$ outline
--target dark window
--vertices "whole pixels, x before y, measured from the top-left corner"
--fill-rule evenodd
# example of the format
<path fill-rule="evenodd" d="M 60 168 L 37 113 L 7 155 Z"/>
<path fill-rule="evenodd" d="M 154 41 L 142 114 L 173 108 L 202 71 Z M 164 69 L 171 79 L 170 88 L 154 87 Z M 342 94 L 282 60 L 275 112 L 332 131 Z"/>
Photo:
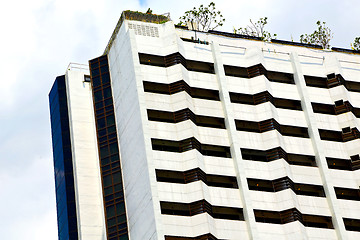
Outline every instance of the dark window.
<path fill-rule="evenodd" d="M 181 80 L 170 84 L 166 84 L 151 82 L 143 81 L 144 90 L 145 92 L 149 92 L 161 94 L 169 94 L 169 95 L 184 91 L 186 91 L 191 97 L 196 98 L 211 100 L 220 101 L 219 94 L 218 90 L 214 90 L 204 89 L 191 87 L 183 80 Z"/>
<path fill-rule="evenodd" d="M 337 131 L 329 130 L 319 129 L 320 138 L 323 140 L 333 141 L 340 142 L 347 142 L 356 139 L 360 138 L 360 134 L 357 128 L 353 128 L 348 127 L 344 128 L 343 127 L 342 131 Z"/>
<path fill-rule="evenodd" d="M 197 215 L 203 213 L 207 213 L 211 216 L 215 218 L 223 219 L 238 220 L 243 221 L 244 219 L 243 214 L 243 210 L 240 208 L 227 207 L 217 206 L 213 206 L 205 200 L 201 200 L 196 202 L 188 203 L 166 202 L 161 201 L 160 203 L 161 209 L 161 213 L 167 215 L 191 216 Z"/>
<path fill-rule="evenodd" d="M 263 150 L 249 149 L 241 148 L 242 156 L 243 160 L 249 160 L 267 162 L 273 161 L 281 158 L 288 162 L 288 163 L 293 165 L 310 166 L 316 166 L 315 157 L 313 156 L 297 154 L 290 153 L 286 153 L 281 147 L 271 149 L 267 150 Z"/>
<path fill-rule="evenodd" d="M 304 226 L 308 227 L 325 228 L 333 229 L 331 217 L 325 216 L 313 215 L 303 214 L 295 208 L 290 209 L 278 212 L 277 211 L 259 210 L 254 210 L 255 218 L 257 222 L 271 223 L 276 224 L 284 224 L 292 222 L 297 221 L 301 222 Z"/>
<path fill-rule="evenodd" d="M 202 235 L 200 236 L 192 237 L 188 237 L 172 236 L 166 235 L 165 238 L 165 240 L 220 240 L 218 239 L 211 234 L 209 233 L 207 234 Z"/>
<path fill-rule="evenodd" d="M 340 199 L 353 200 L 360 201 L 360 191 L 359 189 L 355 189 L 345 188 L 335 187 L 335 190 L 337 198 Z"/>
<path fill-rule="evenodd" d="M 335 107 L 341 106 L 344 105 L 344 101 L 342 100 L 337 100 L 339 101 L 335 101 Z"/>
<path fill-rule="evenodd" d="M 333 105 L 318 103 L 310 103 L 312 104 L 313 112 L 315 113 L 319 113 L 326 114 L 335 115 L 335 110 Z"/>
<path fill-rule="evenodd" d="M 352 169 L 352 165 L 350 160 L 348 159 L 340 159 L 336 158 L 326 157 L 327 162 L 328 166 L 330 169 L 347 170 L 351 171 Z"/>
<path fill-rule="evenodd" d="M 321 140 L 325 140 L 332 141 L 342 142 L 343 141 L 342 137 L 342 133 L 339 131 L 327 130 L 319 129 L 319 132 Z"/>
<path fill-rule="evenodd" d="M 151 139 L 152 141 L 152 149 L 160 151 L 179 152 L 179 153 L 187 151 L 194 149 L 198 150 L 201 154 L 211 156 L 220 157 L 231 158 L 230 149 L 230 147 L 224 146 L 204 144 L 201 144 L 197 139 L 193 138 L 189 138 L 179 141 L 166 140 L 158 139 Z"/>
<path fill-rule="evenodd" d="M 206 185 L 211 186 L 217 187 L 232 188 L 238 188 L 236 177 L 232 176 L 227 176 L 208 174 L 204 173 L 199 167 L 194 169 L 183 172 L 179 171 L 162 170 L 156 169 L 156 176 L 158 182 L 165 182 L 185 184 L 197 181 L 203 181 Z"/>
<path fill-rule="evenodd" d="M 91 76 L 85 75 L 84 76 L 84 82 L 91 82 L 90 77 Z"/>
<path fill-rule="evenodd" d="M 360 92 L 360 82 L 349 81 L 345 81 L 344 86 L 345 84 L 345 86 L 348 91 L 359 92 Z"/>
<path fill-rule="evenodd" d="M 157 110 L 153 110 L 149 109 L 147 110 L 148 118 L 151 121 L 155 121 L 172 123 L 176 123 L 188 120 L 190 120 L 196 124 L 198 126 L 220 128 L 224 129 L 225 127 L 225 123 L 223 118 L 212 117 L 199 115 L 195 115 L 190 109 L 187 108 L 185 109 L 174 112 L 161 111 Z"/>
<path fill-rule="evenodd" d="M 139 53 L 139 59 L 141 64 L 156 66 L 163 67 L 167 67 L 172 66 L 178 64 L 182 64 L 187 70 L 208 73 L 214 73 L 214 64 L 212 63 L 198 61 L 190 60 L 185 59 L 179 52 L 164 56 L 160 56 L 142 53 Z"/>
<path fill-rule="evenodd" d="M 238 67 L 234 66 L 224 65 L 224 67 L 225 75 L 230 76 L 246 78 L 248 78 L 248 76 L 247 69 L 243 67 Z"/>
<path fill-rule="evenodd" d="M 291 179 L 287 177 L 277 179 L 273 180 L 251 179 L 252 178 L 247 179 L 249 188 L 251 190 L 271 192 L 276 192 L 281 191 L 286 189 L 290 189 L 295 193 L 299 195 L 315 196 L 320 197 L 325 197 L 325 194 L 322 186 L 307 184 L 298 183 L 294 183 Z"/>
<path fill-rule="evenodd" d="M 346 230 L 351 231 L 355 231 L 360 232 L 360 220 L 358 219 L 343 218 L 344 223 Z"/>
<path fill-rule="evenodd" d="M 293 76 L 294 75 L 290 73 L 276 72 L 272 71 L 268 71 L 266 76 L 270 80 L 268 81 L 277 82 L 291 84 L 295 84 Z"/>
<path fill-rule="evenodd" d="M 116 134 L 115 119 L 113 105 L 107 56 L 105 55 L 90 61 L 91 80 L 94 100 L 96 127 L 99 151 L 101 174 L 103 190 L 103 198 L 105 209 L 106 207 L 105 216 L 108 239 L 128 239 L 126 216 L 123 189 L 121 177 L 119 152 Z"/>
<path fill-rule="evenodd" d="M 306 75 L 304 76 L 305 80 L 307 86 L 323 88 L 328 88 L 327 83 L 327 78 L 312 76 L 306 76 Z"/>
<path fill-rule="evenodd" d="M 139 59 L 141 64 L 156 66 L 165 67 L 165 58 L 162 56 L 153 55 L 147 54 L 143 54 L 139 53 Z"/>
<path fill-rule="evenodd" d="M 327 75 L 326 79 L 325 77 L 308 76 L 304 75 L 306 83 L 307 86 L 323 88 L 330 88 L 342 85 L 349 91 L 358 92 L 360 92 L 360 82 L 349 81 L 344 79 L 340 74 L 335 75 L 334 73 Z"/>
<path fill-rule="evenodd" d="M 276 130 L 283 135 L 286 136 L 300 137 L 309 138 L 307 128 L 291 126 L 287 125 L 281 125 L 274 119 L 270 119 L 259 122 L 248 121 L 242 120 L 235 120 L 237 130 L 241 131 L 256 132 L 260 133 L 269 131 L 274 130 Z"/>
<path fill-rule="evenodd" d="M 252 105 L 256 105 L 267 102 L 271 102 L 275 107 L 280 108 L 294 110 L 302 110 L 301 106 L 301 102 L 298 100 L 294 100 L 278 98 L 274 98 L 269 92 L 265 91 L 265 92 L 258 93 L 254 95 L 239 93 L 229 92 L 231 102 L 234 103 L 247 104 Z"/>
<path fill-rule="evenodd" d="M 262 64 L 256 64 L 258 65 L 251 66 L 247 68 L 243 67 L 236 66 L 224 65 L 224 67 L 225 75 L 230 76 L 245 78 L 251 78 L 262 75 L 266 76 L 269 81 L 290 84 L 294 84 L 293 74 L 273 71 L 267 71 Z"/>

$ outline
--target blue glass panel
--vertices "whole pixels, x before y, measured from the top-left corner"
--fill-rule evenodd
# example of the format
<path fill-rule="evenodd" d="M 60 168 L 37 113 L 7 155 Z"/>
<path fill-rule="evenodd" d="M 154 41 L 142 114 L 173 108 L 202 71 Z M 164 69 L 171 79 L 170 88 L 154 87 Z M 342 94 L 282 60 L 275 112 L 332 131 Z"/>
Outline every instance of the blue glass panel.
<path fill-rule="evenodd" d="M 71 146 L 69 127 L 69 122 L 66 93 L 65 76 L 57 77 L 49 94 L 50 116 L 51 120 L 52 136 L 54 171 L 55 184 L 56 188 L 56 200 L 58 229 L 58 240 L 76 240 L 78 239 L 75 197 L 74 188 L 74 182 L 72 161 Z"/>

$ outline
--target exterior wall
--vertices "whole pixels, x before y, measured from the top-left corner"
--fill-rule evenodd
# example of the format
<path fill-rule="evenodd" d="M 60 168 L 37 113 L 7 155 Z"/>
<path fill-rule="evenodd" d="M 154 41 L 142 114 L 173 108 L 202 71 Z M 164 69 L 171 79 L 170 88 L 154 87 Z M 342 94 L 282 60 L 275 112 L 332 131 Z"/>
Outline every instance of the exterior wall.
<path fill-rule="evenodd" d="M 127 31 L 126 26 L 123 24 L 108 54 L 109 63 L 117 129 L 121 159 L 121 164 L 125 193 L 125 198 L 128 222 L 129 234 L 131 239 L 160 239 L 161 231 L 158 216 L 160 213 L 155 182 L 155 178 L 149 150 L 151 146 L 147 137 L 147 131 L 145 122 L 146 114 L 144 107 L 144 94 L 141 85 L 141 78 L 134 35 L 131 31 Z"/>
<path fill-rule="evenodd" d="M 94 113 L 92 95 L 90 83 L 84 81 L 84 76 L 89 75 L 89 71 L 87 65 L 73 65 L 69 65 L 69 69 L 66 74 L 67 96 L 69 111 L 69 117 L 74 171 L 76 203 L 79 239 L 106 239 L 105 225 L 100 176 L 99 162 L 96 138 Z"/>
<path fill-rule="evenodd" d="M 260 63 L 269 71 L 294 74 L 294 60 L 289 56 L 295 51 L 299 57 L 297 64 L 301 66 L 302 76 L 307 75 L 325 78 L 330 73 L 339 73 L 354 81 L 360 81 L 358 56 L 299 47 L 241 39 L 235 39 L 207 33 L 197 33 L 200 40 L 210 41 L 210 45 L 198 44 L 182 41 L 180 37 L 191 39 L 193 32 L 180 29 L 174 29 L 171 22 L 161 25 L 131 21 L 125 21 L 110 51 L 109 58 L 113 68 L 112 75 L 113 84 L 118 86 L 120 102 L 131 96 L 132 107 L 140 110 L 123 107 L 121 112 L 132 112 L 132 122 L 140 120 L 138 127 L 143 134 L 147 159 L 151 187 L 154 205 L 159 201 L 190 203 L 203 199 L 215 206 L 240 207 L 249 212 L 259 209 L 263 210 L 280 211 L 295 208 L 303 214 L 332 217 L 335 229 L 314 228 L 306 227 L 298 221 L 282 225 L 263 223 L 253 220 L 249 227 L 248 221 L 219 220 L 203 214 L 190 217 L 166 215 L 162 214 L 157 222 L 165 227 L 161 229 L 163 236 L 178 236 L 195 237 L 209 232 L 216 237 L 227 239 L 250 238 L 259 239 L 270 238 L 315 239 L 350 239 L 356 232 L 346 231 L 342 222 L 343 217 L 356 219 L 357 201 L 337 199 L 334 193 L 334 187 L 340 187 L 357 189 L 359 180 L 357 172 L 328 169 L 325 157 L 336 157 L 346 159 L 352 154 L 356 154 L 357 140 L 345 143 L 320 140 L 314 142 L 314 137 L 304 138 L 283 135 L 276 130 L 259 133 L 222 129 L 196 126 L 192 121 L 183 121 L 175 124 L 148 120 L 143 108 L 171 112 L 175 112 L 187 108 L 197 115 L 201 115 L 258 122 L 272 118 L 282 125 L 309 128 L 309 123 L 323 129 L 339 131 L 345 126 L 357 126 L 358 119 L 349 116 L 351 112 L 340 115 L 315 114 L 310 123 L 307 117 L 312 108 L 297 111 L 275 107 L 269 102 L 257 105 L 236 104 L 231 102 L 214 101 L 194 98 L 184 91 L 171 95 L 145 92 L 141 81 L 170 84 L 183 79 L 190 87 L 217 90 L 226 97 L 228 91 L 253 95 L 267 90 L 275 98 L 296 100 L 300 103 L 304 95 L 297 85 L 271 81 L 263 74 L 250 79 L 225 75 L 219 81 L 226 81 L 226 88 L 221 87 L 217 79 L 221 73 L 212 74 L 187 70 L 182 64 L 164 67 L 142 64 L 138 65 L 138 53 L 142 53 L 163 56 L 178 52 L 186 59 L 190 60 L 234 66 L 249 67 Z M 164 139 L 174 141 L 180 141 L 194 136 L 202 144 L 208 144 L 265 150 L 281 146 L 287 153 L 314 156 L 319 164 L 325 164 L 325 170 L 321 170 L 317 167 L 309 167 L 290 164 L 283 159 L 267 162 L 261 162 L 242 159 L 238 153 L 233 161 L 200 154 L 195 150 L 178 153 L 151 150 L 151 146 L 145 144 L 152 139 Z M 237 175 L 240 189 L 229 189 L 206 186 L 201 181 L 182 185 L 166 182 L 157 182 L 150 172 L 156 169 L 165 169 L 175 171 L 186 171 L 198 167 L 207 173 L 231 176 Z M 325 187 L 326 197 L 305 196 L 296 194 L 290 189 L 272 193 L 268 192 L 249 190 L 245 179 L 262 179 L 273 180 L 288 176 L 292 181 L 297 183 L 321 186 Z M 332 104 L 339 99 L 357 99 L 357 93 L 337 90 L 343 86 L 328 89 L 305 86 L 310 102 Z M 158 27 L 159 37 L 148 36 L 132 29 L 134 25 Z M 233 224 L 238 225 L 237 232 L 225 231 L 217 222 L 225 222 L 229 226 Z M 318 147 L 313 147 L 320 144 L 326 154 L 319 158 Z M 344 200 L 354 209 L 352 213 L 344 208 Z M 211 44 L 218 44 L 220 51 L 214 53 Z M 114 62 L 121 53 L 125 60 Z M 124 69 L 136 69 L 133 72 L 126 74 Z M 343 70 L 341 64 L 351 64 Z M 125 119 L 118 122 L 120 126 L 124 125 Z M 160 217 L 154 208 L 156 218 Z M 128 30 L 128 23 L 133 24 Z M 126 151 L 121 144 L 122 151 Z M 130 179 L 124 181 L 135 181 Z"/>

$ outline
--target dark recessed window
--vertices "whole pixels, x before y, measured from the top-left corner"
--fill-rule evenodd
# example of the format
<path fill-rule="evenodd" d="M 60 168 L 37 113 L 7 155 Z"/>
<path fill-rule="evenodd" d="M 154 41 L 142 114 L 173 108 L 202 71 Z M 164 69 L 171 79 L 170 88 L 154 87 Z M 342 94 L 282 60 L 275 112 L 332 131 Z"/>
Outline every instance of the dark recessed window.
<path fill-rule="evenodd" d="M 91 80 L 90 76 L 86 75 L 84 75 L 84 82 L 91 82 Z"/>
<path fill-rule="evenodd" d="M 344 101 L 342 100 L 337 100 L 339 101 L 335 101 L 335 106 L 338 107 L 336 106 L 340 106 L 344 105 Z"/>
<path fill-rule="evenodd" d="M 350 133 L 351 131 L 350 127 L 344 127 L 346 128 L 342 128 L 342 133 Z"/>
<path fill-rule="evenodd" d="M 357 155 L 350 156 L 351 161 L 356 161 L 360 160 L 360 158 L 359 154 L 355 154 Z"/>
<path fill-rule="evenodd" d="M 335 73 L 334 73 L 327 75 L 327 79 L 331 79 L 335 78 Z"/>

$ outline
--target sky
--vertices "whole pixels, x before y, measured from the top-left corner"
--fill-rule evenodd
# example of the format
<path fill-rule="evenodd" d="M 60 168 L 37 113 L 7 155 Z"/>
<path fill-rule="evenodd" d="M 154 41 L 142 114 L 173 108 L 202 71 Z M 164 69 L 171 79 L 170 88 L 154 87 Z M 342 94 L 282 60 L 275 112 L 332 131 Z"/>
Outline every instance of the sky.
<path fill-rule="evenodd" d="M 91 59 L 101 55 L 123 10 L 132 10 L 145 11 L 150 7 L 156 15 L 169 12 L 175 23 L 184 12 L 203 3 L 207 5 L 211 1 L 185 0 L 180 1 L 164 0 L 102 0 L 12 0 L 2 4 L 0 12 L 0 136 L 0 239 L 55 240 L 57 236 L 56 209 L 51 142 L 51 133 L 48 100 L 48 94 L 56 76 L 63 75 L 70 62 L 86 63 Z M 249 1 L 237 0 L 215 1 L 216 8 L 221 11 L 226 20 L 224 26 L 218 30 L 231 32 L 234 27 L 238 28 L 246 26 L 250 19 L 257 20 L 261 17 L 268 17 L 267 31 L 278 34 L 278 39 L 298 41 L 301 34 L 312 33 L 316 28 L 316 20 L 324 21 L 334 34 L 330 45 L 350 49 L 350 43 L 360 35 L 359 0 L 270 0 L 253 0 Z"/>

